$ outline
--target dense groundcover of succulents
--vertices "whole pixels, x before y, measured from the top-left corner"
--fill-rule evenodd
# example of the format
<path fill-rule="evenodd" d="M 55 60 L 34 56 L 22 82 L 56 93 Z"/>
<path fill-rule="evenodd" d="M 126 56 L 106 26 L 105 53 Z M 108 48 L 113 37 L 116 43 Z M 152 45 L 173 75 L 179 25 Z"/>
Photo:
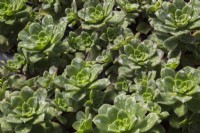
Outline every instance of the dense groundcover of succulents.
<path fill-rule="evenodd" d="M 200 133 L 200 0 L 0 0 L 0 133 Z"/>

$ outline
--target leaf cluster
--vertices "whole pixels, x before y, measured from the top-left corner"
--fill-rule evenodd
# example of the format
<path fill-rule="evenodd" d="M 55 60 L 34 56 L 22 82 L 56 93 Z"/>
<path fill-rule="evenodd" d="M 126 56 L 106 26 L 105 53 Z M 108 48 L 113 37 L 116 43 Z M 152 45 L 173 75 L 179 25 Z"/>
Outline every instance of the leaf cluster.
<path fill-rule="evenodd" d="M 199 0 L 0 0 L 0 122 L 0 133 L 44 133 L 48 132 L 53 133 L 174 133 L 200 133 L 200 66 L 200 17 Z"/>

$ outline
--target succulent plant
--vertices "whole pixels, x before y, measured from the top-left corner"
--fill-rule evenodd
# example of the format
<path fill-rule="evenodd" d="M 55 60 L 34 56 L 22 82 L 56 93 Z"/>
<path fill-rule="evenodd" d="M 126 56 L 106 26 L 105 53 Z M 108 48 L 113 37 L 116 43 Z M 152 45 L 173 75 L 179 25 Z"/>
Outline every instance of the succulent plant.
<path fill-rule="evenodd" d="M 200 0 L 0 0 L 0 133 L 73 133 L 176 133 L 200 133 L 200 128 L 200 54 Z"/>
<path fill-rule="evenodd" d="M 93 121 L 97 127 L 100 131 L 101 132 L 108 132 L 112 133 L 127 132 L 129 133 L 134 132 L 140 133 L 147 132 L 151 132 L 151 130 L 154 130 L 159 123 L 159 118 L 157 114 L 155 113 L 148 113 L 148 109 L 146 104 L 142 103 L 136 101 L 135 97 L 130 96 L 130 95 L 121 94 L 116 97 L 114 101 L 114 105 L 105 104 L 100 107 L 98 111 L 98 115 L 94 117 Z"/>
<path fill-rule="evenodd" d="M 3 113 L 3 117 L 0 119 L 0 123 L 2 131 L 5 132 L 9 132 L 14 131 L 19 133 L 22 132 L 27 133 L 31 131 L 34 126 L 40 125 L 46 122 L 50 122 L 52 118 L 56 115 L 56 110 L 52 107 L 51 106 L 47 99 L 47 92 L 43 89 L 38 89 L 35 93 L 32 89 L 27 86 L 26 86 L 19 92 L 16 91 L 12 93 L 2 101 L 1 100 L 1 105 L 0 109 Z"/>
<path fill-rule="evenodd" d="M 78 11 L 78 15 L 79 17 L 82 21 L 82 28 L 85 29 L 99 28 L 103 26 L 112 16 L 112 10 L 114 6 L 115 2 L 114 0 L 107 0 L 102 3 L 101 4 L 99 0 L 89 0 L 84 3 L 84 8 Z"/>
<path fill-rule="evenodd" d="M 66 89 L 64 90 L 71 93 L 70 95 L 74 100 L 79 101 L 89 95 L 90 91 L 94 89 L 99 90 L 105 89 L 110 83 L 111 82 L 107 79 L 106 78 L 100 79 L 97 80 L 98 77 L 103 68 L 103 66 L 102 65 L 93 63 L 88 61 L 89 62 L 86 62 L 80 58 L 76 58 L 72 60 L 71 65 L 66 66 L 66 68 L 63 74 L 55 79 L 55 82 L 59 87 L 64 88 Z"/>
<path fill-rule="evenodd" d="M 54 12 L 55 10 L 55 13 L 59 13 L 61 10 L 61 0 L 40 0 L 38 1 L 43 3 L 42 4 L 41 10 L 44 11 L 53 9 Z"/>
<path fill-rule="evenodd" d="M 118 61 L 122 66 L 123 67 L 119 68 L 119 73 L 123 75 L 132 75 L 129 73 L 135 70 L 148 69 L 149 69 L 154 67 L 160 63 L 163 56 L 163 52 L 160 50 L 155 48 L 157 47 L 155 43 L 149 40 L 146 40 L 142 42 L 137 42 L 139 41 L 132 40 L 129 44 L 125 45 L 124 46 L 124 54 L 120 54 Z"/>
<path fill-rule="evenodd" d="M 67 40 L 67 41 L 69 45 L 72 50 L 71 49 L 72 53 L 74 51 L 84 51 L 86 52 L 90 50 L 93 45 L 95 45 L 96 39 L 97 41 L 98 34 L 95 32 L 94 31 L 91 35 L 84 31 L 79 35 L 78 35 L 74 32 L 70 32 L 68 37 Z"/>
<path fill-rule="evenodd" d="M 198 0 L 190 0 L 188 3 L 183 0 L 173 0 L 173 2 L 166 1 L 162 3 L 162 5 L 160 9 L 159 9 L 155 12 L 156 18 L 152 18 L 151 20 L 151 24 L 154 28 L 155 30 L 160 32 L 169 33 L 173 35 L 177 35 L 185 33 L 188 33 L 200 27 L 200 23 L 199 16 L 200 12 L 198 7 L 200 4 Z"/>
<path fill-rule="evenodd" d="M 27 15 L 28 13 L 27 8 L 26 10 L 27 6 L 25 4 L 26 0 L 1 0 L 0 3 L 1 8 L 0 11 L 0 20 L 1 24 L 3 21 L 5 24 L 9 24 L 11 25 L 18 19 L 20 19 L 20 16 Z"/>
<path fill-rule="evenodd" d="M 46 17 L 45 15 L 41 22 L 36 22 L 30 23 L 20 32 L 18 36 L 20 41 L 18 45 L 18 49 L 20 52 L 20 54 L 24 56 L 27 65 L 31 65 L 34 66 L 34 64 L 38 62 L 43 63 L 44 66 L 48 65 L 52 66 L 55 59 L 59 58 L 64 51 L 66 51 L 63 47 L 61 43 L 61 40 L 64 34 L 66 28 L 66 24 L 65 22 L 61 22 L 58 24 L 54 24 L 52 16 L 48 15 Z M 53 65 L 59 65 L 57 63 Z M 47 64 L 44 63 L 45 61 Z M 31 68 L 34 69 L 34 68 L 35 67 Z"/>
<path fill-rule="evenodd" d="M 78 112 L 76 116 L 77 121 L 74 122 L 72 126 L 73 126 L 73 127 L 76 131 L 78 133 L 85 132 L 89 132 L 87 133 L 92 132 L 93 132 L 92 121 L 92 116 L 89 111 L 87 107 L 86 109 L 86 112 L 85 113 L 81 111 Z"/>
<path fill-rule="evenodd" d="M 155 76 L 156 78 L 156 72 L 154 71 L 150 71 L 147 73 L 144 72 L 137 76 L 134 81 L 135 81 L 135 84 L 133 85 L 135 90 L 137 94 L 136 94 L 139 99 L 141 99 L 146 102 L 156 102 L 156 99 L 158 95 L 159 94 L 158 89 L 156 85 Z"/>
<path fill-rule="evenodd" d="M 98 75 L 99 75 L 103 68 L 103 66 L 99 64 L 91 64 L 90 62 L 86 62 L 84 61 L 80 58 L 76 58 L 72 60 L 71 65 L 67 66 L 66 67 L 64 74 L 64 76 L 68 77 L 69 78 L 69 82 L 73 85 L 77 86 L 78 87 L 84 87 L 88 85 L 96 80 Z"/>
<path fill-rule="evenodd" d="M 14 44 L 17 39 L 17 35 L 19 31 L 20 31 L 30 18 L 30 9 L 32 9 L 25 4 L 26 0 L 1 0 L 0 3 L 0 52 L 7 52 L 11 49 L 13 48 Z"/>
<path fill-rule="evenodd" d="M 137 11 L 140 5 L 139 4 L 137 0 L 116 0 L 116 2 L 120 7 L 120 8 L 126 12 L 130 12 Z"/>
<path fill-rule="evenodd" d="M 128 13 L 135 12 L 140 12 L 144 10 L 152 12 L 154 12 L 158 9 L 160 8 L 162 1 L 163 0 L 116 0 L 116 2 L 120 7 L 122 10 Z"/>
<path fill-rule="evenodd" d="M 20 69 L 21 67 L 22 69 L 22 67 L 25 63 L 25 59 L 22 55 L 18 54 L 15 54 L 13 58 L 8 60 L 6 66 L 6 67 L 12 71 L 16 71 Z"/>
<path fill-rule="evenodd" d="M 195 69 L 190 67 L 186 67 L 180 70 L 176 73 L 173 69 L 169 68 L 163 68 L 161 71 L 161 78 L 157 80 L 158 88 L 160 91 L 159 103 L 162 104 L 169 105 L 173 105 L 171 106 L 176 114 L 176 115 L 180 117 L 184 115 L 190 110 L 194 112 L 196 112 L 195 105 L 199 103 L 198 96 L 199 98 L 199 89 L 200 91 L 198 76 L 199 78 L 200 73 L 199 69 Z"/>
<path fill-rule="evenodd" d="M 62 18 L 66 21 L 67 21 L 71 28 L 72 27 L 78 22 L 79 19 L 78 18 L 77 4 L 75 0 L 73 0 L 73 2 L 71 4 L 71 8 L 66 8 L 65 11 L 66 17 Z"/>

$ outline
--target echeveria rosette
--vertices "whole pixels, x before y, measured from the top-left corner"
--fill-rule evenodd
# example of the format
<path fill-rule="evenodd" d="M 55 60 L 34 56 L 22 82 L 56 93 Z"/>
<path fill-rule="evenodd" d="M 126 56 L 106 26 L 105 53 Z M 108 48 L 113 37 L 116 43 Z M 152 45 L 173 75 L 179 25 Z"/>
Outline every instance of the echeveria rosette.
<path fill-rule="evenodd" d="M 114 101 L 114 105 L 105 104 L 100 107 L 98 111 L 98 114 L 94 117 L 93 121 L 97 127 L 100 132 L 105 133 L 109 132 L 110 133 L 120 133 L 122 132 L 131 133 L 135 132 L 136 133 L 150 132 L 153 130 L 160 130 L 161 127 L 157 126 L 159 125 L 159 118 L 157 114 L 155 113 L 150 113 L 148 112 L 148 108 L 146 104 L 141 102 L 136 102 L 136 101 L 135 97 L 129 95 L 121 94 L 116 97 Z"/>
<path fill-rule="evenodd" d="M 83 29 L 88 29 L 99 28 L 105 25 L 108 20 L 112 17 L 112 10 L 114 6 L 115 2 L 114 0 L 106 0 L 103 2 L 102 3 L 98 0 L 87 0 L 89 1 L 85 2 L 83 9 L 82 9 L 78 11 L 78 15 L 81 20 L 81 25 Z"/>
<path fill-rule="evenodd" d="M 163 0 L 146 0 L 148 1 L 144 0 L 143 0 L 144 4 L 144 8 L 145 8 L 147 12 L 153 12 L 153 13 L 157 11 L 159 8 L 160 10 Z"/>
<path fill-rule="evenodd" d="M 103 103 L 105 99 L 106 95 L 107 92 L 105 91 L 100 90 L 96 89 L 92 89 L 94 90 L 91 90 L 89 94 L 89 98 L 84 104 L 84 106 L 90 108 L 90 110 L 95 110 L 96 112 Z M 105 83 L 104 88 L 108 86 L 109 84 L 109 82 L 107 83 L 104 81 L 106 84 Z"/>
<path fill-rule="evenodd" d="M 157 103 L 157 98 L 159 94 L 158 86 L 157 88 L 155 77 L 156 79 L 156 71 L 148 71 L 148 74 L 147 72 L 143 72 L 134 79 L 135 84 L 132 85 L 132 89 L 136 92 L 132 95 L 134 95 L 138 101 L 141 101 L 147 104 L 148 106 L 148 110 L 149 112 L 153 112 L 155 113 L 162 119 L 166 118 L 169 114 L 168 112 L 162 110 L 161 106 Z"/>
<path fill-rule="evenodd" d="M 112 50 L 108 50 L 106 49 L 105 51 L 104 49 L 100 55 L 96 57 L 96 61 L 99 63 L 103 63 L 108 64 L 112 62 L 113 61 L 113 57 L 111 51 Z"/>
<path fill-rule="evenodd" d="M 70 98 L 70 97 L 69 93 L 64 91 L 59 91 L 61 90 L 57 89 L 55 91 L 55 98 L 52 102 L 60 112 L 73 112 L 75 111 L 77 107 L 76 106 L 76 101 Z"/>
<path fill-rule="evenodd" d="M 139 99 L 140 98 L 144 101 L 148 103 L 149 102 L 153 102 L 157 101 L 155 100 L 158 94 L 158 90 L 157 92 L 155 85 L 153 87 L 153 85 L 149 87 L 147 86 L 136 86 L 135 90 L 136 88 L 138 93 L 137 95 Z"/>
<path fill-rule="evenodd" d="M 58 59 L 55 57 L 59 57 L 63 53 L 65 49 L 59 47 L 62 47 L 61 40 L 64 34 L 66 27 L 66 23 L 61 21 L 57 24 L 54 24 L 52 16 L 48 15 L 44 16 L 41 22 L 37 22 L 29 23 L 18 35 L 18 37 L 20 41 L 18 45 L 18 50 L 20 54 L 24 56 L 27 64 L 32 65 L 39 61 L 44 63 L 45 62 L 52 65 L 53 61 L 54 60 L 50 61 L 48 60 L 54 59 Z M 57 48 L 58 49 L 60 49 L 58 54 Z M 54 65 L 58 65 L 58 62 L 55 64 Z"/>
<path fill-rule="evenodd" d="M 22 133 L 27 133 L 33 130 L 35 126 L 37 126 L 41 125 L 47 122 L 50 122 L 53 117 L 56 116 L 56 111 L 50 104 L 47 100 L 47 94 L 46 90 L 42 89 L 38 89 L 35 93 L 32 89 L 27 86 L 23 88 L 22 88 L 20 92 L 16 91 L 12 93 L 11 93 L 2 101 L 1 102 L 0 110 L 2 111 L 3 115 L 3 116 L 0 120 L 1 129 L 5 132 L 15 131 L 15 132 L 19 133 L 24 132 Z"/>
<path fill-rule="evenodd" d="M 116 0 L 116 2 L 120 7 L 122 10 L 128 13 L 135 12 L 140 12 L 144 10 L 146 10 L 148 12 L 154 12 L 158 9 L 160 8 L 162 1 L 163 0 Z"/>
<path fill-rule="evenodd" d="M 119 35 L 114 35 L 117 37 L 113 39 L 113 43 L 112 41 L 108 46 L 109 49 L 114 50 L 118 50 L 122 48 L 124 46 L 130 43 L 131 42 L 135 42 L 139 41 L 133 34 L 131 30 L 127 28 L 123 28 L 125 29 L 119 29 L 118 31 L 114 31 L 107 29 L 107 36 L 109 41 L 110 35 L 114 34 L 118 34 Z M 116 33 L 111 33 L 111 32 L 115 32 Z"/>
<path fill-rule="evenodd" d="M 127 76 L 132 75 L 131 73 L 138 70 L 142 70 L 151 69 L 155 67 L 160 64 L 164 53 L 159 49 L 157 49 L 157 45 L 152 41 L 150 40 L 146 40 L 142 42 L 134 41 L 132 41 L 128 44 L 123 47 L 124 51 L 124 53 L 120 54 L 118 60 L 118 62 L 122 65 L 119 69 L 119 74 L 121 75 L 125 75 Z"/>
<path fill-rule="evenodd" d="M 134 81 L 136 85 L 148 86 L 149 83 L 154 83 L 156 76 L 156 71 L 150 71 L 148 72 L 142 72 L 141 74 L 134 78 Z"/>
<path fill-rule="evenodd" d="M 65 11 L 66 17 L 63 18 L 66 22 L 67 20 L 68 26 L 73 27 L 76 23 L 77 25 L 77 23 L 79 19 L 78 17 L 77 4 L 75 0 L 73 0 L 71 4 L 71 8 L 66 8 Z"/>
<path fill-rule="evenodd" d="M 97 79 L 98 76 L 103 69 L 103 66 L 99 64 L 94 64 L 85 61 L 80 58 L 76 58 L 72 60 L 71 65 L 66 66 L 66 68 L 64 74 L 67 78 L 68 77 L 70 83 L 75 86 L 80 87 L 84 87 L 88 85 Z"/>
<path fill-rule="evenodd" d="M 26 0 L 1 0 L 0 3 L 0 22 L 4 22 L 6 24 L 12 25 L 16 20 L 20 18 L 21 14 L 23 17 L 23 13 L 25 15 L 29 14 L 28 13 L 27 9 L 26 11 L 27 6 L 25 4 Z"/>
<path fill-rule="evenodd" d="M 72 52 L 79 51 L 83 52 L 87 52 L 91 50 L 92 46 L 94 46 L 96 41 L 97 41 L 98 35 L 96 32 L 94 32 L 90 34 L 84 31 L 82 31 L 78 36 L 78 34 L 74 32 L 70 32 L 68 37 L 67 40 L 68 43 L 70 47 Z"/>
<path fill-rule="evenodd" d="M 18 71 L 19 71 L 20 68 L 23 68 L 21 67 L 25 64 L 25 60 L 24 56 L 20 55 L 21 54 L 16 53 L 12 59 L 8 60 L 6 64 L 5 63 L 5 67 L 9 70 L 13 72 Z"/>
<path fill-rule="evenodd" d="M 167 112 L 162 110 L 161 106 L 157 104 L 157 99 L 156 99 L 159 93 L 158 88 L 157 88 L 155 79 L 156 75 L 156 71 L 149 71 L 147 75 L 147 73 L 142 73 L 139 75 L 134 79 L 135 83 L 135 84 L 130 80 L 129 80 L 122 76 L 119 76 L 118 79 L 117 83 L 115 85 L 115 89 L 124 93 L 124 92 L 128 94 L 132 94 L 132 96 L 136 98 L 137 101 L 145 103 L 148 107 L 148 111 L 151 112 L 155 113 L 161 118 L 159 119 L 164 119 L 170 114 Z"/>
<path fill-rule="evenodd" d="M 18 33 L 23 27 L 29 19 L 30 17 L 30 8 L 25 4 L 26 0 L 1 0 L 0 3 L 0 52 L 6 52 L 10 50 L 13 46 L 15 42 L 17 39 L 17 35 Z"/>
<path fill-rule="evenodd" d="M 155 12 L 156 18 L 152 18 L 150 23 L 154 28 L 154 30 L 165 33 L 169 33 L 173 35 L 178 35 L 184 33 L 188 33 L 200 27 L 200 21 L 199 17 L 200 13 L 199 7 L 200 3 L 198 0 L 190 0 L 188 3 L 183 0 L 173 0 L 173 2 L 172 3 L 167 1 L 162 3 L 162 5 L 160 9 Z"/>
<path fill-rule="evenodd" d="M 58 111 L 58 115 L 56 117 L 57 121 L 58 121 L 64 125 L 66 125 L 68 122 L 68 116 L 67 118 L 65 114 L 68 113 L 74 113 L 78 110 L 79 106 L 78 107 L 77 99 L 73 99 L 72 95 L 73 94 L 68 91 L 65 91 L 65 89 L 55 89 L 54 92 L 54 97 L 51 103 L 53 104 L 55 109 Z"/>
<path fill-rule="evenodd" d="M 66 68 L 64 72 L 61 76 L 58 76 L 55 80 L 56 85 L 57 85 L 62 88 L 65 88 L 65 91 L 70 93 L 71 98 L 77 101 L 81 101 L 84 98 L 90 94 L 91 90 L 102 90 L 106 88 L 110 83 L 111 82 L 107 79 L 106 78 L 98 79 L 99 74 L 101 73 L 103 69 L 103 65 L 99 64 L 97 64 L 94 62 L 89 61 L 85 61 L 80 58 L 74 58 L 71 63 L 71 65 L 66 66 Z"/>
<path fill-rule="evenodd" d="M 127 28 L 123 28 L 119 26 L 115 26 L 117 27 L 108 27 L 105 32 L 102 33 L 99 38 L 100 38 L 99 41 L 103 41 L 103 43 L 108 43 L 107 50 L 106 52 L 113 51 L 113 50 L 116 51 L 120 50 L 123 46 L 127 44 L 131 41 L 137 41 L 137 40 L 132 31 L 130 30 L 132 29 Z"/>
<path fill-rule="evenodd" d="M 199 95 L 200 89 L 199 85 L 200 81 L 199 79 L 200 75 L 200 70 L 198 69 L 193 68 L 189 67 L 186 67 L 180 70 L 176 73 L 173 69 L 169 68 L 163 68 L 161 71 L 161 78 L 157 80 L 157 82 L 158 88 L 160 92 L 159 94 L 158 101 L 160 104 L 169 105 L 173 108 L 176 115 L 180 117 L 184 115 L 188 112 L 188 109 L 194 112 L 198 112 L 196 106 L 198 103 L 199 105 Z"/>
<path fill-rule="evenodd" d="M 19 40 L 21 40 L 19 43 L 19 48 L 21 49 L 25 49 L 34 53 L 43 53 L 50 52 L 49 50 L 51 49 L 59 42 L 63 35 L 66 27 L 64 23 L 62 23 L 62 22 L 57 25 L 54 24 L 52 16 L 48 15 L 43 18 L 41 23 L 37 22 L 34 22 L 27 25 L 24 30 L 22 30 L 19 34 Z"/>
<path fill-rule="evenodd" d="M 134 79 L 135 83 L 133 86 L 134 86 L 134 90 L 136 91 L 136 96 L 143 101 L 148 103 L 149 102 L 155 102 L 156 104 L 156 98 L 158 95 L 158 90 L 157 88 L 155 79 L 156 75 L 156 71 L 149 71 L 148 73 L 144 72 L 143 72 Z"/>
<path fill-rule="evenodd" d="M 43 76 L 37 78 L 36 81 L 37 86 L 39 86 L 46 89 L 49 93 L 50 96 L 53 92 L 54 94 L 55 88 L 54 80 L 57 76 L 58 68 L 54 66 L 53 66 L 51 67 L 50 67 L 49 71 L 44 71 Z"/>
<path fill-rule="evenodd" d="M 123 76 L 120 76 L 117 78 L 117 82 L 115 84 L 115 88 L 116 90 L 121 92 L 125 92 L 129 94 L 135 92 L 135 90 L 133 90 L 133 88 L 132 81 L 127 79 Z"/>
<path fill-rule="evenodd" d="M 73 124 L 72 126 L 76 131 L 76 133 L 90 133 L 94 132 L 93 129 L 92 114 L 90 114 L 89 109 L 90 108 L 86 108 L 85 111 L 85 113 L 81 111 L 78 112 L 76 116 L 76 120 Z"/>
<path fill-rule="evenodd" d="M 100 39 L 106 42 L 111 42 L 118 36 L 120 31 L 121 31 L 121 28 L 119 27 L 107 27 L 106 31 L 102 33 L 102 36 L 101 34 Z"/>
<path fill-rule="evenodd" d="M 135 12 L 133 11 L 137 12 L 140 6 L 140 5 L 137 0 L 116 0 L 116 2 L 120 7 L 123 11 L 128 12 Z"/>
<path fill-rule="evenodd" d="M 48 10 L 52 10 L 52 8 L 54 12 L 57 13 L 61 11 L 61 0 L 40 0 L 38 1 L 42 2 L 41 12 L 42 11 L 43 12 L 47 11 L 48 13 Z"/>

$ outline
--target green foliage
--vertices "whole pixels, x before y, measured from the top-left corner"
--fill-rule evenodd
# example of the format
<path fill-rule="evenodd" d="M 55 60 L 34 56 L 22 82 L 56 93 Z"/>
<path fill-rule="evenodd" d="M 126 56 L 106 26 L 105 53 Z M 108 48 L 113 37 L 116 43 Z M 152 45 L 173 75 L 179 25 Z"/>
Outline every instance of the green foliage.
<path fill-rule="evenodd" d="M 53 5 L 53 7 L 56 13 L 57 12 L 61 10 L 60 7 L 61 9 L 60 4 L 60 0 L 41 0 L 42 3 L 43 1 L 42 5 L 42 9 L 47 9 L 52 7 Z"/>
<path fill-rule="evenodd" d="M 115 1 L 113 0 L 107 0 L 103 2 L 103 4 L 100 3 L 99 0 L 88 0 L 88 1 L 84 3 L 84 8 L 82 10 L 78 11 L 78 15 L 79 17 L 82 21 L 82 28 L 86 29 L 99 28 L 103 26 L 112 16 L 112 9 L 114 5 Z"/>
<path fill-rule="evenodd" d="M 124 11 L 129 12 L 137 11 L 139 7 L 139 3 L 135 0 L 134 2 L 134 0 L 130 1 L 132 0 L 129 1 L 129 0 L 122 1 L 124 0 L 116 0 L 117 3 Z"/>
<path fill-rule="evenodd" d="M 72 60 L 71 65 L 69 65 L 67 66 L 63 75 L 67 77 L 68 77 L 69 81 L 72 85 L 74 85 L 78 87 L 84 87 L 88 85 L 93 82 L 93 81 L 97 79 L 98 74 L 103 70 L 103 66 L 99 64 L 94 64 L 91 62 L 86 62 L 80 58 L 76 58 Z"/>
<path fill-rule="evenodd" d="M 162 0 L 116 0 L 117 4 L 121 7 L 120 8 L 126 12 L 130 13 L 131 12 L 141 12 L 142 10 L 151 11 L 149 12 L 154 12 L 158 9 L 159 9 L 162 3 Z"/>
<path fill-rule="evenodd" d="M 64 34 L 64 33 L 66 26 L 65 22 L 61 22 L 58 24 L 54 24 L 52 16 L 45 16 L 42 20 L 41 22 L 36 22 L 30 23 L 20 32 L 18 36 L 20 41 L 19 44 L 18 50 L 20 51 L 21 55 L 23 55 L 26 61 L 27 65 L 31 65 L 32 68 L 29 68 L 34 70 L 34 64 L 38 62 L 42 62 L 51 63 L 48 65 L 53 65 L 53 58 L 59 57 L 65 51 L 61 51 L 64 46 L 61 44 L 61 40 Z M 59 51 L 61 53 L 56 53 Z M 48 64 L 43 64 L 46 65 Z"/>
<path fill-rule="evenodd" d="M 167 68 L 163 68 L 161 71 L 161 79 L 158 79 L 157 81 L 159 85 L 158 86 L 160 90 L 166 92 L 164 93 L 160 93 L 163 94 L 163 98 L 167 100 L 165 101 L 170 104 L 171 102 L 172 104 L 177 101 L 178 101 L 182 103 L 185 103 L 191 100 L 193 95 L 197 93 L 199 93 L 199 81 L 197 80 L 200 74 L 200 70 L 196 69 L 190 67 L 186 67 L 176 73 L 175 72 L 173 69 Z M 170 97 L 166 95 L 171 95 L 171 97 Z M 170 93 L 172 94 L 167 94 Z"/>
<path fill-rule="evenodd" d="M 124 49 L 124 54 L 122 54 L 120 55 L 118 60 L 121 65 L 124 65 L 120 68 L 119 69 L 119 73 L 123 75 L 131 75 L 131 73 L 124 73 L 124 69 L 126 69 L 126 71 L 130 71 L 130 72 L 134 70 L 143 69 L 148 69 L 154 67 L 159 64 L 162 58 L 163 54 L 164 53 L 160 50 L 155 48 L 157 47 L 155 43 L 149 40 L 146 40 L 142 42 L 137 41 L 133 40 L 129 42 L 131 43 L 129 44 L 128 44 L 123 47 Z"/>
<path fill-rule="evenodd" d="M 12 0 L 6 0 L 4 1 L 0 1 L 1 8 L 0 13 L 1 13 L 0 17 L 0 21 L 5 23 L 6 24 L 12 25 L 16 20 L 15 20 L 17 17 L 17 20 L 19 15 L 22 15 L 27 12 L 25 10 L 26 6 L 25 4 L 26 0 L 18 0 L 20 1 Z"/>
<path fill-rule="evenodd" d="M 91 133 L 93 132 L 92 123 L 92 117 L 90 113 L 89 112 L 88 108 L 86 108 L 86 113 L 85 113 L 81 111 L 77 113 L 76 117 L 77 121 L 72 124 L 74 125 L 72 125 L 74 129 L 75 129 L 77 133 Z"/>
<path fill-rule="evenodd" d="M 138 133 L 147 132 L 154 128 L 159 122 L 159 117 L 154 113 L 148 113 L 147 105 L 141 102 L 138 103 L 134 97 L 128 95 L 120 94 L 120 95 L 116 97 L 114 101 L 114 105 L 105 104 L 100 107 L 98 111 L 98 115 L 95 116 L 93 120 L 96 126 L 99 128 L 100 132 L 110 132 L 114 133 L 127 132 L 136 132 Z"/>
<path fill-rule="evenodd" d="M 0 52 L 7 52 L 13 47 L 17 37 L 18 32 L 22 29 L 30 18 L 30 7 L 26 6 L 25 4 L 26 0 L 1 0 L 0 3 Z"/>
<path fill-rule="evenodd" d="M 3 116 L 0 120 L 1 122 L 1 129 L 5 132 L 13 131 L 18 132 L 30 132 L 35 125 L 39 125 L 43 123 L 48 122 L 56 115 L 56 111 L 55 109 L 51 107 L 50 103 L 48 103 L 47 98 L 47 92 L 43 89 L 38 89 L 35 93 L 32 89 L 27 86 L 27 87 L 22 88 L 20 92 L 15 91 L 17 92 L 10 93 L 6 99 L 2 101 L 1 100 L 1 105 L 0 109 L 4 115 Z"/>
<path fill-rule="evenodd" d="M 173 3 L 169 2 L 163 2 L 161 8 L 155 13 L 156 17 L 157 18 L 153 18 L 151 23 L 155 30 L 160 31 L 165 33 L 169 33 L 175 35 L 177 35 L 182 33 L 186 33 L 197 28 L 199 28 L 199 22 L 200 24 L 199 17 L 200 12 L 198 8 L 198 7 L 200 4 L 198 0 L 192 0 L 188 3 L 183 0 L 173 0 Z"/>
<path fill-rule="evenodd" d="M 200 0 L 0 0 L 0 133 L 94 133 L 200 133 L 200 66 Z"/>
<path fill-rule="evenodd" d="M 83 60 L 80 58 L 76 58 L 72 60 L 71 65 L 66 66 L 66 68 L 62 76 L 58 76 L 55 80 L 55 84 L 60 87 L 66 90 L 64 91 L 67 92 L 71 95 L 66 94 L 69 95 L 67 96 L 78 102 L 82 102 L 85 101 L 88 96 L 94 94 L 89 94 L 94 92 L 91 91 L 93 90 L 95 91 L 98 90 L 102 90 L 106 88 L 110 83 L 111 82 L 107 79 L 106 78 L 98 79 L 98 75 L 102 72 L 103 68 L 103 66 L 99 64 L 95 64 L 94 62 L 87 62 Z M 95 97 L 93 98 L 98 98 L 96 97 Z"/>
<path fill-rule="evenodd" d="M 158 79 L 157 82 L 160 93 L 159 103 L 167 105 L 170 105 L 173 109 L 175 114 L 179 116 L 180 117 L 185 115 L 188 111 L 188 109 L 192 111 L 192 112 L 196 112 L 197 111 L 194 106 L 199 103 L 199 81 L 197 80 L 200 74 L 200 73 L 199 69 L 195 69 L 190 67 L 186 67 L 176 73 L 173 69 L 167 68 L 163 68 L 161 71 L 161 79 Z"/>
<path fill-rule="evenodd" d="M 73 1 L 71 4 L 71 8 L 66 8 L 65 10 L 66 18 L 65 18 L 68 23 L 70 23 L 70 26 L 74 26 L 77 22 L 78 20 L 77 5 L 76 1 L 74 0 Z"/>
<path fill-rule="evenodd" d="M 72 52 L 77 51 L 84 51 L 86 52 L 90 50 L 93 45 L 95 45 L 95 41 L 97 40 L 97 36 L 98 36 L 96 32 L 93 32 L 91 35 L 84 31 L 79 35 L 75 34 L 77 33 L 71 32 L 69 34 L 69 38 L 68 36 L 67 41 L 69 44 Z"/>

